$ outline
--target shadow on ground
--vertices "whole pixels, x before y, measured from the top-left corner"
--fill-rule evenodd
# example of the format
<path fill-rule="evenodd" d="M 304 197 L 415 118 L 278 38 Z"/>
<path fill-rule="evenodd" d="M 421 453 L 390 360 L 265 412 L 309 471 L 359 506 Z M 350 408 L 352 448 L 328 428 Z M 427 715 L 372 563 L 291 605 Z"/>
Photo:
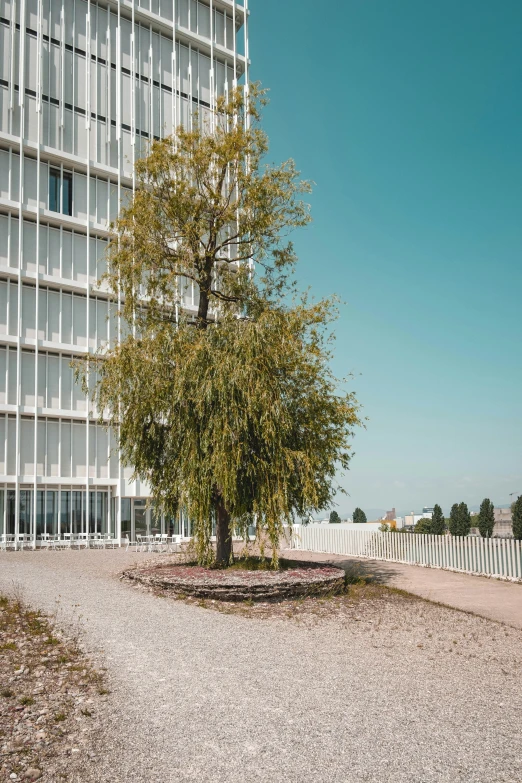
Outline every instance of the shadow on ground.
<path fill-rule="evenodd" d="M 327 555 L 323 555 L 320 562 L 326 564 L 341 568 L 346 572 L 348 582 L 363 581 L 369 583 L 387 585 L 393 577 L 397 575 L 398 571 L 393 566 L 393 564 L 371 560 L 364 560 L 331 558 Z M 296 562 L 303 562 L 299 558 L 285 556 L 285 560 Z"/>

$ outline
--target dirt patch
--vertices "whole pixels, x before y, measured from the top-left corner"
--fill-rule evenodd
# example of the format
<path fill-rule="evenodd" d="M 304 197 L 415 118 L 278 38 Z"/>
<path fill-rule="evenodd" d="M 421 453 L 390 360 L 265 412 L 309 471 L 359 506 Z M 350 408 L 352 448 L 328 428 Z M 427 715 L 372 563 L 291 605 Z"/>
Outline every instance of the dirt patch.
<path fill-rule="evenodd" d="M 150 588 L 181 597 L 190 597 L 228 602 L 260 601 L 273 603 L 290 598 L 325 595 L 333 595 L 343 591 L 345 584 L 345 575 L 343 570 L 336 567 L 310 563 L 299 563 L 285 564 L 278 570 L 257 568 L 253 571 L 246 568 L 216 569 L 205 568 L 192 564 L 155 561 L 155 565 L 146 565 L 127 570 L 122 575 L 127 579 L 136 581 Z"/>
<path fill-rule="evenodd" d="M 346 585 L 341 593 L 318 596 L 306 596 L 284 600 L 278 603 L 245 601 L 241 603 L 230 603 L 208 600 L 186 599 L 202 607 L 216 610 L 226 614 L 234 614 L 251 619 L 289 621 L 311 628 L 321 624 L 336 624 L 347 628 L 363 621 L 374 612 L 385 612 L 391 607 L 402 606 L 423 601 L 409 594 L 379 585 L 361 582 Z"/>
<path fill-rule="evenodd" d="M 21 600 L 0 596 L 0 780 L 16 781 L 68 781 L 80 769 L 91 762 L 95 734 L 96 708 L 106 691 L 102 675 L 95 671 L 75 640 L 63 635 L 53 620 L 25 607 Z"/>

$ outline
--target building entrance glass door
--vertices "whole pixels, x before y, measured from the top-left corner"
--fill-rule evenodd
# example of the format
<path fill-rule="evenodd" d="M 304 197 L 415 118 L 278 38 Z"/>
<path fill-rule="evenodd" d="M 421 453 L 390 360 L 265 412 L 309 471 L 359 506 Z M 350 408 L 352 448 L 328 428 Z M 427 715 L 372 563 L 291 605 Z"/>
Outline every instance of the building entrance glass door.
<path fill-rule="evenodd" d="M 136 541 L 136 535 L 150 535 L 150 511 L 146 506 L 146 500 L 137 499 L 133 501 L 133 540 Z"/>

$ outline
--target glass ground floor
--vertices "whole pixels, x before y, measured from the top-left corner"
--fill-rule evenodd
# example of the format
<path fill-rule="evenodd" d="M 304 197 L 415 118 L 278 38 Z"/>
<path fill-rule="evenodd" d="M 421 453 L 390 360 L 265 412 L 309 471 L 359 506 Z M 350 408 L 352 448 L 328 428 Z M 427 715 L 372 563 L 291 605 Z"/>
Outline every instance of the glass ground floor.
<path fill-rule="evenodd" d="M 44 488 L 38 489 L 22 487 L 18 491 L 18 502 L 16 487 L 0 486 L 0 536 L 24 536 L 37 540 L 44 540 L 49 537 L 63 538 L 80 535 L 100 535 L 114 540 L 129 539 L 134 542 L 137 535 L 166 534 L 170 536 L 179 535 L 183 538 L 189 538 L 192 534 L 192 526 L 185 514 L 180 512 L 175 519 L 155 512 L 154 507 L 147 498 L 113 497 L 108 488 L 88 490 L 75 488 Z"/>
<path fill-rule="evenodd" d="M 185 513 L 181 512 L 175 517 L 169 517 L 163 514 L 156 513 L 153 505 L 145 498 L 125 498 L 121 499 L 121 539 L 129 538 L 132 542 L 136 540 L 136 535 L 144 535 L 167 534 L 168 536 L 179 535 L 183 538 L 189 538 L 192 534 L 192 525 Z"/>

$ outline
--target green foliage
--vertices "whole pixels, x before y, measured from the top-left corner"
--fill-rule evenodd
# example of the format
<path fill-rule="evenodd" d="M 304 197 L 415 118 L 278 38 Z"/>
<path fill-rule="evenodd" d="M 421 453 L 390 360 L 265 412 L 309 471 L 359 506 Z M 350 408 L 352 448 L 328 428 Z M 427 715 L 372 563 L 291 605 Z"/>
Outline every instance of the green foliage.
<path fill-rule="evenodd" d="M 465 536 L 469 535 L 471 524 L 471 517 L 466 503 L 462 502 L 462 503 L 453 505 L 451 509 L 449 521 L 449 527 L 450 533 L 454 536 Z"/>
<path fill-rule="evenodd" d="M 177 129 L 176 137 L 153 143 L 150 155 L 136 164 L 136 195 L 113 227 L 106 281 L 115 297 L 122 292 L 121 317 L 134 331 L 127 329 L 118 345 L 88 359 L 77 371 L 118 436 L 123 463 L 134 467 L 134 475 L 149 482 L 156 506 L 172 516 L 182 507 L 193 522 L 195 551 L 199 564 L 230 565 L 232 528 L 246 538 L 248 526 L 254 524 L 262 551 L 267 537 L 275 566 L 283 525 L 329 507 L 333 499 L 336 469 L 349 467 L 353 430 L 360 422 L 354 394 L 342 391 L 331 371 L 327 332 L 334 313 L 332 301 L 313 303 L 295 295 L 293 246 L 286 239 L 289 230 L 309 222 L 308 208 L 298 197 L 311 188 L 299 179 L 292 160 L 276 168 L 262 162 L 268 143 L 258 124 L 258 91 L 253 86 L 248 109 L 239 90 L 227 102 L 219 99 L 214 128 Z M 191 314 L 182 308 L 186 283 L 193 283 L 199 296 L 198 313 Z M 217 528 L 217 556 L 210 543 L 214 520 Z"/>
<path fill-rule="evenodd" d="M 427 534 L 432 534 L 432 520 L 429 518 L 424 517 L 424 518 L 419 519 L 415 526 L 414 533 Z"/>
<path fill-rule="evenodd" d="M 386 532 L 390 532 L 390 526 L 387 522 L 383 521 L 379 526 L 379 531 L 384 533 Z"/>
<path fill-rule="evenodd" d="M 300 180 L 292 159 L 275 168 L 262 162 L 268 150 L 268 139 L 259 124 L 259 105 L 264 95 L 252 84 L 247 107 L 241 88 L 236 88 L 228 102 L 221 97 L 209 124 L 196 123 L 193 129 L 178 128 L 175 136 L 153 142 L 149 156 L 136 162 L 136 190 L 132 203 L 119 214 L 109 246 L 109 269 L 106 279 L 115 295 L 123 294 L 122 312 L 129 324 L 137 321 L 142 330 L 176 319 L 176 311 L 182 308 L 187 287 L 195 282 L 199 301 L 195 323 L 200 329 L 216 321 L 216 314 L 251 315 L 259 298 L 276 300 L 287 291 L 289 277 L 296 259 L 292 243 L 287 240 L 289 230 L 310 222 L 309 207 L 299 197 L 311 191 L 310 183 Z M 256 264 L 256 276 L 252 275 L 252 261 Z M 147 308 L 143 307 L 143 296 L 147 298 Z"/>
<path fill-rule="evenodd" d="M 451 535 L 459 535 L 458 531 L 459 529 L 459 504 L 455 503 L 450 510 L 450 514 L 448 527 Z"/>
<path fill-rule="evenodd" d="M 446 527 L 446 523 L 440 505 L 435 504 L 433 508 L 433 512 L 431 522 L 431 533 L 435 535 L 444 535 Z"/>
<path fill-rule="evenodd" d="M 335 510 L 330 511 L 329 522 L 330 524 L 339 523 L 341 522 L 341 519 L 338 514 Z"/>
<path fill-rule="evenodd" d="M 367 518 L 365 513 L 358 507 L 354 510 L 353 517 L 353 523 L 367 523 Z"/>
<path fill-rule="evenodd" d="M 490 538 L 493 533 L 495 521 L 494 516 L 494 507 L 492 502 L 487 497 L 482 501 L 477 520 L 477 525 L 481 536 L 485 538 Z"/>
<path fill-rule="evenodd" d="M 522 540 L 522 496 L 519 496 L 517 500 L 512 504 L 512 529 L 513 535 L 516 540 Z"/>

